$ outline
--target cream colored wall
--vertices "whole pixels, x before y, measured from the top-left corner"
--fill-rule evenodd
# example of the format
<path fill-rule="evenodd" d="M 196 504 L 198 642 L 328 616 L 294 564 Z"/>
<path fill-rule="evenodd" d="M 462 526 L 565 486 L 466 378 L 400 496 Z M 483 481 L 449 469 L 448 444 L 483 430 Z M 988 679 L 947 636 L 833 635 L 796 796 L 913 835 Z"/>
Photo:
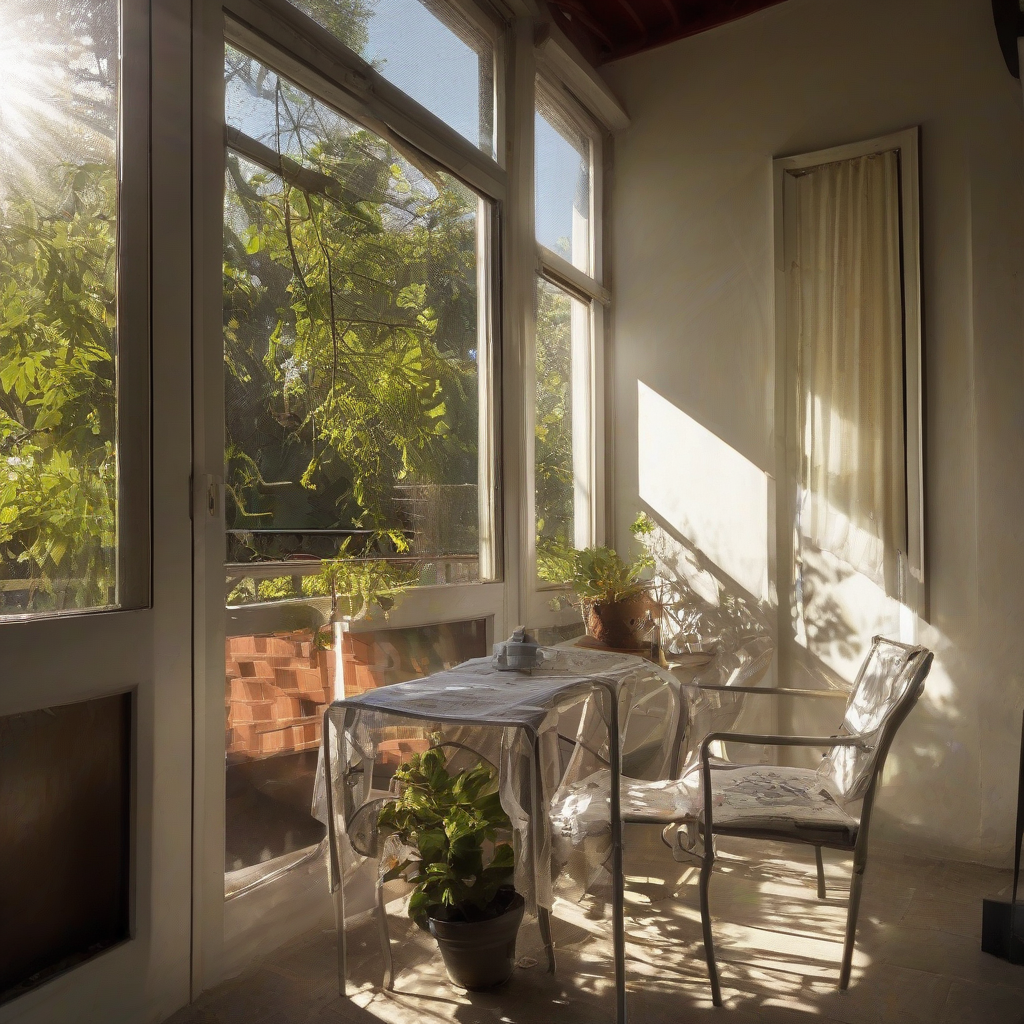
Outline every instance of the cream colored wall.
<path fill-rule="evenodd" d="M 927 549 L 930 609 L 920 635 L 938 653 L 927 691 L 893 748 L 878 817 L 879 836 L 956 855 L 1003 863 L 1009 858 L 1024 685 L 1024 537 L 1021 525 L 1024 490 L 1024 301 L 1024 116 L 1019 85 L 1006 71 L 998 49 L 988 0 L 790 0 L 759 15 L 609 66 L 603 72 L 631 116 L 631 127 L 616 136 L 613 212 L 615 314 L 608 375 L 616 539 L 623 543 L 641 491 L 654 496 L 664 520 L 684 535 L 709 528 L 707 507 L 687 517 L 693 502 L 740 500 L 745 508 L 722 517 L 731 530 L 743 530 L 742 550 L 763 548 L 766 575 L 758 585 L 747 561 L 732 574 L 747 572 L 745 588 L 769 608 L 773 602 L 774 308 L 772 157 L 812 151 L 921 124 Z M 700 483 L 701 466 L 737 464 L 747 467 L 709 498 Z M 678 452 L 681 438 L 711 437 L 702 459 Z M 742 481 L 763 474 L 769 499 L 765 516 L 760 490 Z M 780 725 L 802 725 L 783 708 Z M 672 481 L 673 464 L 688 469 Z"/>

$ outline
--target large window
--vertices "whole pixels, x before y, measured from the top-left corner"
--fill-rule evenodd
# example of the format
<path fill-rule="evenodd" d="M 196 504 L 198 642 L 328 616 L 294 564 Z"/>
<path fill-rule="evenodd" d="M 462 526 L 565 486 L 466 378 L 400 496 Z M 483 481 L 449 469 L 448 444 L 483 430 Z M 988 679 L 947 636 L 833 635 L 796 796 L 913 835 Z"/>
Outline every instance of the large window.
<path fill-rule="evenodd" d="M 118 440 L 118 423 L 129 410 L 118 402 L 121 373 L 119 343 L 125 325 L 119 315 L 121 211 L 119 201 L 119 4 L 114 0 L 77 3 L 0 0 L 0 288 L 0 616 L 130 606 L 146 597 L 125 591 L 122 537 L 126 511 L 118 475 L 127 457 Z M 135 281 L 136 295 L 144 294 L 144 284 Z M 137 527 L 146 527 L 135 507 Z"/>
<path fill-rule="evenodd" d="M 228 561 L 235 564 L 329 558 L 386 559 L 408 585 L 475 582 L 495 578 L 493 496 L 489 489 L 490 425 L 489 265 L 481 240 L 488 233 L 492 207 L 462 183 L 402 146 L 360 126 L 255 59 L 230 47 L 226 57 L 228 145 L 225 200 L 225 327 Z M 276 578 L 239 581 L 230 602 L 324 593 L 325 583 L 318 575 L 289 572 Z"/>
<path fill-rule="evenodd" d="M 549 566 L 572 547 L 585 547 L 597 540 L 597 432 L 595 428 L 598 352 L 605 291 L 600 285 L 597 210 L 600 135 L 587 117 L 553 86 L 538 78 L 535 117 L 535 219 L 539 272 L 536 284 L 534 373 L 535 389 L 533 440 L 533 498 L 537 573 L 543 585 Z"/>
<path fill-rule="evenodd" d="M 476 192 L 437 157 L 426 155 L 386 121 L 337 89 L 330 78 L 296 68 L 286 53 L 238 32 L 225 51 L 225 150 L 223 262 L 224 415 L 227 612 L 225 679 L 226 816 L 225 893 L 230 902 L 312 860 L 325 831 L 310 810 L 324 708 L 331 700 L 448 667 L 486 652 L 502 590 L 497 450 L 494 283 L 497 197 Z M 382 2 L 369 6 L 301 5 L 311 16 L 469 140 L 446 136 L 461 156 L 489 164 L 493 133 L 492 52 L 446 6 Z M 436 50 L 444 64 L 413 61 L 415 32 Z M 383 610 L 395 612 L 385 629 Z"/>

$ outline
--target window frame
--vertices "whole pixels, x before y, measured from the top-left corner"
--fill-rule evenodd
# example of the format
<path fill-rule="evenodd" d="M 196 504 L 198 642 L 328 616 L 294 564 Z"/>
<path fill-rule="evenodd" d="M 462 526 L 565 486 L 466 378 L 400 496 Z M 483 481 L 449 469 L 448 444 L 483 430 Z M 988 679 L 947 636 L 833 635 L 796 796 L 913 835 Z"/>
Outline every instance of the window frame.
<path fill-rule="evenodd" d="M 321 26 L 284 0 L 221 0 L 193 6 L 193 168 L 194 396 L 194 565 L 195 765 L 192 981 L 196 994 L 240 966 L 225 943 L 227 905 L 224 901 L 224 664 L 225 630 L 223 474 L 222 231 L 224 172 L 224 46 L 227 41 L 266 62 L 318 98 L 374 131 L 391 132 L 495 204 L 487 243 L 491 256 L 490 319 L 494 349 L 491 417 L 497 549 L 493 554 L 503 567 L 497 582 L 414 588 L 391 611 L 387 627 L 421 626 L 486 617 L 488 646 L 521 622 L 542 625 L 553 620 L 546 606 L 551 595 L 537 591 L 533 556 L 532 441 L 534 295 L 539 261 L 543 259 L 559 286 L 582 292 L 591 309 L 593 527 L 595 539 L 604 539 L 604 344 L 609 296 L 603 285 L 607 236 L 601 227 L 607 199 L 602 185 L 611 142 L 603 127 L 622 128 L 629 121 L 593 72 L 587 86 L 607 102 L 592 104 L 595 116 L 574 99 L 572 78 L 550 60 L 555 40 L 538 38 L 538 20 L 520 5 L 511 10 L 497 0 L 448 0 L 494 40 L 494 158 L 490 156 L 386 80 Z M 593 146 L 592 236 L 594 277 L 579 276 L 538 251 L 534 226 L 534 138 L 535 92 L 539 64 L 550 86 L 589 129 Z M 355 624 L 356 631 L 381 627 L 379 617 Z"/>
<path fill-rule="evenodd" d="M 480 580 L 471 583 L 415 587 L 402 596 L 403 620 L 423 619 L 423 625 L 450 620 L 450 608 L 440 621 L 429 613 L 438 596 L 459 588 L 484 587 L 486 595 L 503 586 L 505 573 L 502 546 L 503 473 L 497 463 L 501 437 L 502 337 L 500 318 L 501 260 L 500 246 L 502 208 L 507 194 L 505 174 L 496 164 L 453 129 L 382 78 L 361 59 L 299 10 L 289 7 L 288 18 L 306 24 L 300 29 L 292 25 L 272 39 L 263 34 L 272 30 L 273 20 L 264 17 L 264 3 L 250 0 L 225 1 L 224 41 L 277 71 L 312 96 L 385 139 L 397 139 L 404 147 L 412 146 L 427 162 L 462 182 L 481 197 L 479 213 L 489 208 L 490 216 L 478 216 L 478 281 L 481 285 L 478 318 L 481 335 L 488 343 L 488 358 L 480 363 L 482 383 L 479 402 L 481 487 L 480 515 L 489 521 L 491 543 L 485 543 L 486 530 L 481 532 Z M 327 77 L 329 73 L 350 70 L 352 66 L 370 83 L 370 91 L 360 96 L 341 86 L 350 79 Z M 410 117 L 426 122 L 431 132 L 440 132 L 427 151 L 420 144 L 420 129 L 405 130 Z M 327 35 L 330 52 L 321 45 L 311 46 L 305 31 Z M 292 40 L 298 52 L 286 49 L 280 38 Z M 376 628 L 373 619 L 365 627 Z"/>
<path fill-rule="evenodd" d="M 479 312 L 487 320 L 492 351 L 490 403 L 481 403 L 481 415 L 491 425 L 486 439 L 493 457 L 490 487 L 497 581 L 411 588 L 382 623 L 379 613 L 353 624 L 353 631 L 433 625 L 460 620 L 486 618 L 488 647 L 514 624 L 516 588 L 514 515 L 521 491 L 508 467 L 508 368 L 519 360 L 506 294 L 505 269 L 515 262 L 507 255 L 510 190 L 503 160 L 492 158 L 377 73 L 327 31 L 284 0 L 222 0 L 199 10 L 193 71 L 193 178 L 198 198 L 193 210 L 193 257 L 196 281 L 194 362 L 194 598 L 195 734 L 193 985 L 196 993 L 220 980 L 240 951 L 234 944 L 247 927 L 224 898 L 225 803 L 224 681 L 225 661 L 224 378 L 222 335 L 222 275 L 225 130 L 224 107 L 224 49 L 228 43 L 259 59 L 326 104 L 384 138 L 396 138 L 488 201 L 493 214 L 478 232 L 479 251 L 488 253 L 488 307 Z M 495 149 L 498 159 L 510 154 L 503 136 L 509 102 L 506 81 L 514 73 L 506 56 L 514 36 L 470 0 L 452 0 L 481 28 L 488 25 L 494 43 Z M 296 921 L 294 912 L 288 922 L 276 917 L 260 925 L 285 931 Z"/>
<path fill-rule="evenodd" d="M 603 376 L 606 323 L 612 300 L 611 292 L 604 286 L 605 212 L 604 171 L 605 157 L 610 141 L 604 129 L 545 63 L 540 63 L 536 71 L 533 110 L 536 117 L 538 96 L 543 94 L 545 102 L 556 107 L 590 142 L 589 262 L 594 272 L 589 275 L 536 240 L 536 224 L 533 233 L 533 294 L 529 324 L 524 395 L 526 410 L 526 500 L 529 527 L 525 541 L 524 578 L 527 582 L 525 618 L 532 625 L 562 625 L 576 618 L 575 608 L 554 609 L 551 603 L 568 594 L 567 587 L 542 581 L 537 574 L 535 454 L 536 324 L 536 281 L 543 280 L 585 304 L 589 313 L 588 364 L 583 375 L 586 391 L 582 394 L 574 387 L 573 410 L 582 409 L 586 418 L 587 451 L 582 455 L 590 494 L 587 528 L 588 545 L 605 543 L 604 383 Z M 531 195 L 531 220 L 535 219 L 536 197 Z"/>
<path fill-rule="evenodd" d="M 119 51 L 114 168 L 117 185 L 116 211 L 114 367 L 115 423 L 113 435 L 117 469 L 114 558 L 115 599 L 112 604 L 0 615 L 0 629 L 9 624 L 147 609 L 152 605 L 153 546 L 152 505 L 152 282 L 150 252 L 151 219 L 150 110 L 150 19 L 148 11 L 132 0 L 117 0 L 119 23 Z"/>
<path fill-rule="evenodd" d="M 903 609 L 900 629 L 903 639 L 913 643 L 919 618 L 927 618 L 927 584 L 925 557 L 924 472 L 923 341 L 921 295 L 920 130 L 917 126 L 878 137 L 818 151 L 775 158 L 773 162 L 776 290 L 776 457 L 780 481 L 788 480 L 789 367 L 787 305 L 787 240 L 791 235 L 786 203 L 787 183 L 793 172 L 868 155 L 896 151 L 899 155 L 901 276 L 903 292 L 904 445 L 904 480 L 906 511 L 906 549 L 901 560 L 903 593 L 898 596 Z M 778 489 L 775 569 L 780 591 L 791 584 L 789 562 L 779 556 L 791 551 L 792 497 L 785 486 Z"/>

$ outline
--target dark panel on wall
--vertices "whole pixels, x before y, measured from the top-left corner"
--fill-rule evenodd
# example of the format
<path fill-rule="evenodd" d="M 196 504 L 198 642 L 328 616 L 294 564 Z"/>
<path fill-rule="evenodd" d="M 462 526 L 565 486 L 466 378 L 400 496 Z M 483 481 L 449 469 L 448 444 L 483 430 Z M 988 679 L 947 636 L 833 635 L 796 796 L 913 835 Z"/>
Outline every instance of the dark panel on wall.
<path fill-rule="evenodd" d="M 131 752 L 131 694 L 124 694 L 0 718 L 0 1003 L 129 936 L 129 907 Z"/>

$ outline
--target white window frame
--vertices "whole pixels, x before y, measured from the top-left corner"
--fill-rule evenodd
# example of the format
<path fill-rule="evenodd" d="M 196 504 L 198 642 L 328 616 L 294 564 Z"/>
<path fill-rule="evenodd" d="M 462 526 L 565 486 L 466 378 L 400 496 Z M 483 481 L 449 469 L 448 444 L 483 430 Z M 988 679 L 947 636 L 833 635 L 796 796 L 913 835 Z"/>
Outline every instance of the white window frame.
<path fill-rule="evenodd" d="M 593 271 L 590 275 L 537 241 L 534 230 L 534 267 L 531 312 L 527 333 L 527 355 L 523 397 L 525 403 L 527 486 L 528 529 L 524 546 L 526 556 L 522 576 L 529 584 L 524 603 L 524 619 L 532 625 L 561 625 L 577 617 L 574 609 L 552 607 L 560 595 L 567 596 L 566 588 L 547 583 L 537 576 L 535 483 L 536 283 L 541 278 L 585 304 L 589 320 L 585 349 L 573 338 L 573 433 L 574 475 L 578 481 L 576 504 L 576 547 L 604 543 L 605 523 L 604 390 L 603 372 L 606 319 L 612 298 L 604 284 L 604 170 L 607 136 L 601 125 L 573 95 L 547 61 L 542 62 L 536 77 L 538 91 L 543 90 L 545 101 L 555 106 L 590 142 L 589 264 Z M 531 217 L 536 208 L 531 201 Z"/>
<path fill-rule="evenodd" d="M 920 187 L 919 127 L 914 127 L 876 138 L 810 153 L 775 158 L 774 163 L 775 258 L 776 276 L 776 453 L 779 480 L 788 481 L 787 448 L 787 418 L 791 397 L 788 393 L 787 265 L 786 239 L 792 235 L 787 219 L 787 183 L 794 173 L 824 164 L 892 151 L 899 153 L 901 252 L 902 259 L 904 370 L 904 472 L 906 503 L 906 552 L 900 552 L 901 582 L 901 639 L 914 641 L 918 619 L 927 616 L 925 557 L 923 417 L 923 353 L 921 296 Z M 791 585 L 793 498 L 786 487 L 779 487 L 776 536 L 777 566 L 780 594 Z"/>

